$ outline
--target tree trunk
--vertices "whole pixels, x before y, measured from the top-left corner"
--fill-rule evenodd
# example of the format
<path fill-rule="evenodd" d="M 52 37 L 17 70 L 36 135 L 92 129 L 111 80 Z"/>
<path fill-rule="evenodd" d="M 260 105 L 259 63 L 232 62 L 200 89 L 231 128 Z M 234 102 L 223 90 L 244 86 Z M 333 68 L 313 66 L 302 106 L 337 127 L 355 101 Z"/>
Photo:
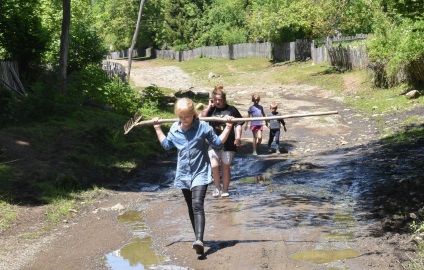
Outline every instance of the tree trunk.
<path fill-rule="evenodd" d="M 63 0 L 63 8 L 62 29 L 60 43 L 60 47 L 59 70 L 59 74 L 60 92 L 63 96 L 67 94 L 66 84 L 67 72 L 68 51 L 69 45 L 69 33 L 70 29 L 71 11 L 71 0 Z"/>
<path fill-rule="evenodd" d="M 135 46 L 139 32 L 140 24 L 141 22 L 142 12 L 145 2 L 145 0 L 141 0 L 139 10 L 136 28 L 133 37 L 131 47 L 129 48 L 128 57 L 128 69 L 127 80 L 129 83 L 131 70 L 132 58 L 132 52 Z"/>

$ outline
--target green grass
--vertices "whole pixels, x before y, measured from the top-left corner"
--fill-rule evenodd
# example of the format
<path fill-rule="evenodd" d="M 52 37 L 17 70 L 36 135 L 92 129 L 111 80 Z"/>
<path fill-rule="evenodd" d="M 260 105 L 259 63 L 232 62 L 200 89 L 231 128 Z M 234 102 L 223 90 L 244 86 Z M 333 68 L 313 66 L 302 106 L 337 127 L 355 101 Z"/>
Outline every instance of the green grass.
<path fill-rule="evenodd" d="M 270 59 L 258 58 L 249 58 L 233 60 L 225 59 L 215 59 L 201 58 L 185 62 L 177 62 L 167 61 L 162 63 L 169 65 L 177 65 L 195 79 L 197 85 L 213 89 L 214 85 L 233 86 L 248 86 L 261 84 L 265 85 L 270 84 L 308 84 L 322 87 L 329 90 L 341 90 L 343 85 L 343 75 L 334 72 L 328 65 L 313 65 L 310 61 L 297 63 L 297 62 L 273 63 Z M 215 73 L 216 77 L 209 79 L 209 73 Z"/>
<path fill-rule="evenodd" d="M 397 88 L 393 88 L 391 89 L 373 89 L 366 91 L 362 91 L 354 97 L 350 97 L 347 101 L 350 105 L 361 110 L 369 113 L 378 114 L 383 114 L 396 112 L 403 111 L 411 109 L 415 106 L 424 106 L 424 99 L 420 98 L 412 100 L 408 99 L 404 96 L 399 94 L 401 89 Z"/>
<path fill-rule="evenodd" d="M 51 230 L 56 227 L 58 223 L 65 222 L 69 219 L 77 215 L 81 206 L 90 204 L 94 203 L 101 198 L 110 192 L 106 189 L 95 187 L 91 189 L 77 192 L 67 192 L 63 189 L 51 188 L 44 188 L 45 193 L 44 198 L 47 203 L 45 214 L 45 219 L 43 223 L 43 232 L 47 232 Z M 35 235 L 32 235 L 32 237 L 38 237 L 39 233 Z"/>
<path fill-rule="evenodd" d="M 270 67 L 272 64 L 269 59 L 259 58 L 249 58 L 233 60 L 225 59 L 216 59 L 201 58 L 190 61 L 182 62 L 176 64 L 194 78 L 196 85 L 210 88 L 212 90 L 214 86 L 219 85 L 228 86 L 239 85 L 243 86 L 252 85 L 259 78 L 265 69 Z M 213 73 L 216 77 L 209 79 L 209 73 Z M 249 77 L 245 75 L 249 73 Z"/>
<path fill-rule="evenodd" d="M 404 128 L 404 130 L 391 133 L 387 133 L 383 138 L 383 142 L 387 144 L 400 143 L 405 143 L 412 142 L 418 139 L 423 139 L 424 137 L 424 126 L 419 126 L 421 127 Z"/>
<path fill-rule="evenodd" d="M 16 220 L 17 216 L 17 207 L 5 201 L 1 200 L 0 201 L 0 233 L 6 230 L 11 227 Z"/>

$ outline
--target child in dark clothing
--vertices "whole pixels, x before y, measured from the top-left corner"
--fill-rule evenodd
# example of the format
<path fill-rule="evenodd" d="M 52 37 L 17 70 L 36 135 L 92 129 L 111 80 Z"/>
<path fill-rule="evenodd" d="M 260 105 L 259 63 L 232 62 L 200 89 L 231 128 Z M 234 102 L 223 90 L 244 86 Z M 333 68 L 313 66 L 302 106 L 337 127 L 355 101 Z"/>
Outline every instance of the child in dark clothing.
<path fill-rule="evenodd" d="M 271 145 L 275 137 L 276 149 L 276 153 L 279 154 L 280 152 L 279 148 L 280 128 L 280 124 L 282 124 L 285 132 L 287 131 L 284 119 L 273 119 L 275 120 L 270 120 L 266 121 L 266 124 L 270 131 L 268 143 L 268 152 L 272 154 L 272 150 Z M 271 112 L 269 113 L 268 113 L 267 117 L 276 116 L 280 116 L 281 114 L 276 110 L 278 110 L 278 106 L 276 102 L 272 102 L 270 105 Z"/>

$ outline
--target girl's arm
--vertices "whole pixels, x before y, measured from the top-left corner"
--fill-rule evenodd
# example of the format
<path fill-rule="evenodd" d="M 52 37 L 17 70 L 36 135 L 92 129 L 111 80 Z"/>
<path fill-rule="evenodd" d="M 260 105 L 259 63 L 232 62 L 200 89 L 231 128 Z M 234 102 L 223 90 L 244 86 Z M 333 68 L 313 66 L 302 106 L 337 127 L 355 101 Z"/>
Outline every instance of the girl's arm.
<path fill-rule="evenodd" d="M 208 113 L 208 112 L 213 106 L 213 99 L 209 99 L 209 103 L 207 107 L 205 109 L 204 108 L 200 114 L 201 117 L 206 117 Z"/>
<path fill-rule="evenodd" d="M 220 137 L 222 143 L 224 144 L 227 139 L 230 132 L 233 127 L 233 123 L 231 122 L 226 122 L 226 127 L 223 131 L 219 136 L 219 139 Z M 235 117 L 230 116 L 226 116 L 226 120 L 230 120 L 234 118 Z"/>
<path fill-rule="evenodd" d="M 249 121 L 247 121 L 245 127 L 245 131 L 246 131 L 249 125 Z M 252 114 L 248 113 L 248 117 L 251 117 L 251 115 Z"/>
<path fill-rule="evenodd" d="M 155 119 L 151 119 L 156 122 L 155 123 L 153 126 L 156 132 L 156 134 L 160 143 L 162 143 L 165 139 L 166 137 L 161 129 L 161 124 L 157 122 L 160 119 L 158 118 L 153 118 Z"/>
<path fill-rule="evenodd" d="M 234 144 L 239 148 L 241 147 L 241 141 L 242 127 L 241 125 L 237 125 L 235 129 L 235 140 Z"/>

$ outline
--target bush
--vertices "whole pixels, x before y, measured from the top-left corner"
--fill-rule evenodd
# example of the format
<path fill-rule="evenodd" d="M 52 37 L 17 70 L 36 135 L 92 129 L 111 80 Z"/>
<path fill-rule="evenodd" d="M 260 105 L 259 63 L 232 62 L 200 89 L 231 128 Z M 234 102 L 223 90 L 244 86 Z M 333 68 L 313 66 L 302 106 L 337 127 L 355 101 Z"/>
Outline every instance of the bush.
<path fill-rule="evenodd" d="M 71 82 L 68 88 L 69 95 L 74 98 L 75 101 L 81 104 L 88 101 L 89 104 L 101 107 L 106 105 L 111 107 L 117 111 L 125 114 L 132 113 L 141 105 L 139 97 L 131 87 L 123 82 L 117 77 L 109 78 L 105 72 L 97 65 L 88 65 L 80 71 L 71 75 Z"/>
<path fill-rule="evenodd" d="M 414 21 L 410 19 L 403 19 L 398 23 L 388 18 L 384 18 L 384 22 L 379 25 L 374 36 L 369 39 L 368 45 L 368 53 L 371 63 L 371 65 L 380 63 L 384 63 L 384 71 L 387 82 L 380 83 L 384 85 L 392 86 L 398 83 L 403 83 L 402 79 L 397 79 L 396 77 L 399 72 L 409 66 L 415 61 L 424 56 L 424 42 L 423 38 L 424 34 L 424 20 L 420 20 Z"/>

